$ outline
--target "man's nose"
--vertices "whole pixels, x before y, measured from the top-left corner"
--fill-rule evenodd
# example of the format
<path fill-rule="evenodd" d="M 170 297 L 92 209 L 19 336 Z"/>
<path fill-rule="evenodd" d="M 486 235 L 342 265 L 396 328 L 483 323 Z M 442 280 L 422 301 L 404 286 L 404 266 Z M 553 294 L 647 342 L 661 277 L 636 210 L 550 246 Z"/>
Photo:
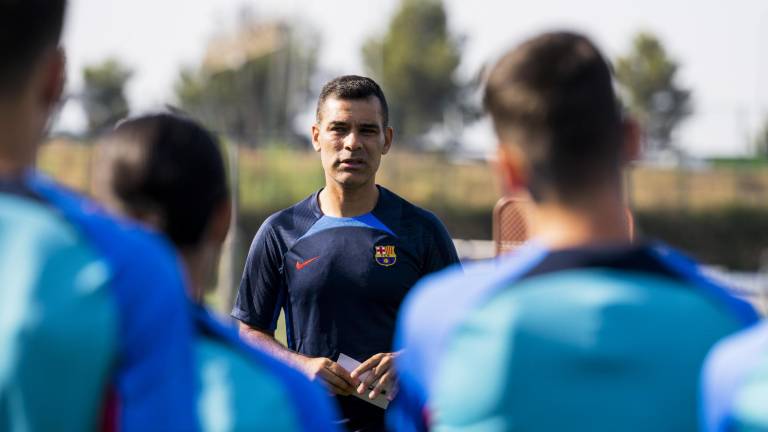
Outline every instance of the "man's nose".
<path fill-rule="evenodd" d="M 348 151 L 353 151 L 358 150 L 362 147 L 362 143 L 359 134 L 355 132 L 350 132 L 347 136 L 344 141 L 344 149 Z"/>

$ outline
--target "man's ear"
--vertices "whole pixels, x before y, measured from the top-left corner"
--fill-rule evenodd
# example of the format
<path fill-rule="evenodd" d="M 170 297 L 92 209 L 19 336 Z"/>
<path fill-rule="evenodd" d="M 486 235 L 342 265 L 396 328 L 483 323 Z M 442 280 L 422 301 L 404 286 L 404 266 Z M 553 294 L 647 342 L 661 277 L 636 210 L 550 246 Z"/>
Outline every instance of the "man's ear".
<path fill-rule="evenodd" d="M 320 127 L 320 123 L 316 123 L 312 125 L 311 136 L 312 134 L 312 145 L 315 151 L 318 152 L 321 150 L 319 141 Z"/>
<path fill-rule="evenodd" d="M 209 235 L 212 242 L 217 245 L 221 245 L 226 238 L 230 227 L 232 208 L 231 200 L 228 197 L 220 202 L 214 210 L 210 223 L 209 230 Z"/>
<path fill-rule="evenodd" d="M 502 142 L 499 144 L 497 154 L 497 170 L 501 179 L 501 184 L 504 195 L 511 195 L 521 192 L 527 188 L 528 178 L 527 170 L 524 156 L 518 146 Z"/>
<path fill-rule="evenodd" d="M 622 141 L 621 164 L 624 166 L 640 158 L 641 151 L 642 135 L 641 127 L 635 119 L 631 117 L 628 117 L 623 120 L 622 127 L 623 140 Z"/>
<path fill-rule="evenodd" d="M 384 131 L 384 136 L 385 140 L 383 149 L 382 150 L 382 155 L 387 154 L 389 151 L 391 147 L 393 140 L 393 136 L 394 132 L 392 127 L 386 127 Z"/>
<path fill-rule="evenodd" d="M 42 81 L 41 86 L 40 101 L 45 107 L 50 112 L 57 106 L 61 99 L 66 79 L 66 57 L 62 48 L 57 48 L 49 53 L 45 59 L 46 66 L 41 77 Z"/>

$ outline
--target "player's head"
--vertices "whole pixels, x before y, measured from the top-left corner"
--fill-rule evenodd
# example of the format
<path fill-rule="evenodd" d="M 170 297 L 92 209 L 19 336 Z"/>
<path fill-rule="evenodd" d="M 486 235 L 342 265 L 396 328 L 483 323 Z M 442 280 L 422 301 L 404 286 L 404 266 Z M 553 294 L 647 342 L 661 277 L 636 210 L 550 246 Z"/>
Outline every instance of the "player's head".
<path fill-rule="evenodd" d="M 312 138 L 313 146 L 320 154 L 327 182 L 332 181 L 344 188 L 355 188 L 375 182 L 375 174 L 379 167 L 381 155 L 386 154 L 391 146 L 393 131 L 388 125 L 388 107 L 386 99 L 379 85 L 370 78 L 350 75 L 338 77 L 329 82 L 323 87 L 318 100 L 315 123 L 312 128 Z"/>
<path fill-rule="evenodd" d="M 387 100 L 380 86 L 371 78 L 353 75 L 346 75 L 335 78 L 324 85 L 319 96 L 316 109 L 316 123 L 321 123 L 324 105 L 328 99 L 357 100 L 366 100 L 372 97 L 378 99 L 380 110 L 382 127 L 388 127 L 389 113 Z"/>
<path fill-rule="evenodd" d="M 64 79 L 64 58 L 59 46 L 66 6 L 66 0 L 0 0 L 0 156 L 6 164 L 26 166 L 33 161 L 37 143 L 42 136 L 52 111 L 58 102 L 62 91 Z"/>
<path fill-rule="evenodd" d="M 230 204 L 224 165 L 217 140 L 195 121 L 179 115 L 163 113 L 142 116 L 123 121 L 110 133 L 100 140 L 96 148 L 93 169 L 93 195 L 113 211 L 141 221 L 164 233 L 182 253 L 185 259 L 192 257 L 199 262 L 201 255 L 205 255 L 204 265 L 209 266 L 214 263 L 229 226 Z"/>
<path fill-rule="evenodd" d="M 490 72 L 485 93 L 485 105 L 491 116 L 501 145 L 499 155 L 505 182 L 509 187 L 526 187 L 535 200 L 568 204 L 582 203 L 595 190 L 606 187 L 619 188 L 621 166 L 638 151 L 636 129 L 622 118 L 622 112 L 615 93 L 609 64 L 591 41 L 582 35 L 564 32 L 544 34 L 529 40 L 505 55 Z"/>

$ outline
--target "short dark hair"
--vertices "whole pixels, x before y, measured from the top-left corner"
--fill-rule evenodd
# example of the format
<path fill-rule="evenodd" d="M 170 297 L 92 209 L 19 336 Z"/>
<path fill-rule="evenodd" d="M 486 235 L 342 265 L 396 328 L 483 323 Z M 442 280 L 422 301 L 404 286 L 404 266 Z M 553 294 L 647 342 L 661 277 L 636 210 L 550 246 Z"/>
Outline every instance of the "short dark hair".
<path fill-rule="evenodd" d="M 158 214 L 162 222 L 161 230 L 180 248 L 198 245 L 217 207 L 229 197 L 225 169 L 217 139 L 194 120 L 178 114 L 160 113 L 124 120 L 110 133 L 101 140 L 96 169 L 104 171 L 110 201 L 115 201 L 127 215 L 140 219 L 147 214 Z"/>
<path fill-rule="evenodd" d="M 544 34 L 529 40 L 504 56 L 493 68 L 488 78 L 484 99 L 485 107 L 490 113 L 497 133 L 502 140 L 512 142 L 520 147 L 529 162 L 529 188 L 535 200 L 540 201 L 548 193 L 554 193 L 554 199 L 563 202 L 578 200 L 599 182 L 619 177 L 622 133 L 622 115 L 613 85 L 611 67 L 592 42 L 582 35 L 566 32 L 555 32 Z"/>
<path fill-rule="evenodd" d="M 316 111 L 316 120 L 319 124 L 321 120 L 321 111 L 325 101 L 329 98 L 335 98 L 345 100 L 353 100 L 366 99 L 372 96 L 377 97 L 381 105 L 383 126 L 388 126 L 389 118 L 389 111 L 387 102 L 383 92 L 379 85 L 371 78 L 354 75 L 344 75 L 334 79 L 324 85 L 319 96 Z"/>
<path fill-rule="evenodd" d="M 9 93 L 19 88 L 19 84 L 24 82 L 30 70 L 43 52 L 50 47 L 58 45 L 61 36 L 67 0 L 0 0 L 0 93 Z"/>

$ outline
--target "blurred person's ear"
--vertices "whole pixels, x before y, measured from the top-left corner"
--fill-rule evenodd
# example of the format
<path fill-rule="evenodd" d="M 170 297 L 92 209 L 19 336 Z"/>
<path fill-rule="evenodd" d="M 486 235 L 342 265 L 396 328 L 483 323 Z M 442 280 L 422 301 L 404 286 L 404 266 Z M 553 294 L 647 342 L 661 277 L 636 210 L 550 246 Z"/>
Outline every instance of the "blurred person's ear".
<path fill-rule="evenodd" d="M 638 122 L 633 117 L 627 117 L 622 121 L 623 144 L 621 155 L 621 165 L 624 166 L 640 158 L 641 154 L 642 131 Z"/>
<path fill-rule="evenodd" d="M 222 200 L 220 204 L 216 206 L 213 212 L 209 228 L 209 238 L 214 244 L 219 245 L 223 243 L 226 238 L 230 227 L 232 210 L 231 201 L 228 196 L 226 199 Z"/>
<path fill-rule="evenodd" d="M 526 160 L 520 148 L 516 145 L 505 143 L 500 143 L 498 147 L 497 156 L 497 170 L 501 180 L 501 185 L 505 196 L 516 194 L 526 189 L 528 180 L 526 165 Z"/>
<path fill-rule="evenodd" d="M 66 68 L 66 60 L 64 52 L 62 48 L 56 48 L 45 55 L 42 60 L 44 66 L 40 69 L 39 84 L 39 91 L 37 97 L 38 101 L 48 116 L 57 106 L 61 99 L 65 84 Z"/>

